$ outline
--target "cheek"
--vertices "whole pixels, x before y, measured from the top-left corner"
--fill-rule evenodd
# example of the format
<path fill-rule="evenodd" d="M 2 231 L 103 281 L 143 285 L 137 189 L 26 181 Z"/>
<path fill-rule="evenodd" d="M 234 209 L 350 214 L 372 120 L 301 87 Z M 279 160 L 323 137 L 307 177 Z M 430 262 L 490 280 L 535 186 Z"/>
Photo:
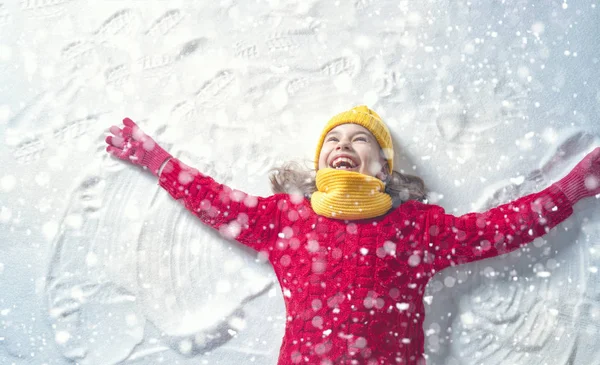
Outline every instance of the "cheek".
<path fill-rule="evenodd" d="M 381 170 L 382 166 L 381 159 L 379 154 L 379 150 L 369 148 L 369 149 L 365 150 L 362 156 L 364 162 L 366 166 L 363 167 L 368 170 L 369 174 L 373 176 Z"/>
<path fill-rule="evenodd" d="M 363 160 L 363 161 L 371 163 L 378 161 L 378 156 L 374 149 L 370 148 L 366 148 L 362 151 L 361 156 Z"/>
<path fill-rule="evenodd" d="M 319 168 L 323 168 L 327 167 L 327 159 L 328 151 L 327 151 L 324 149 L 322 149 L 319 156 L 319 160 L 318 162 Z"/>

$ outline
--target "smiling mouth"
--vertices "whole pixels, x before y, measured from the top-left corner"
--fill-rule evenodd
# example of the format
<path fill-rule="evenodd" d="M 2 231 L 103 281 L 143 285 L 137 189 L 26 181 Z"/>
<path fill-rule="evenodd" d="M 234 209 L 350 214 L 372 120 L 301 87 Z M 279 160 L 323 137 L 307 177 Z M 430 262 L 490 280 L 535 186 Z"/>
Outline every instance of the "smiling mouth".
<path fill-rule="evenodd" d="M 355 162 L 349 158 L 345 157 L 337 157 L 330 165 L 330 167 L 335 169 L 342 170 L 351 170 L 356 168 L 357 166 Z"/>

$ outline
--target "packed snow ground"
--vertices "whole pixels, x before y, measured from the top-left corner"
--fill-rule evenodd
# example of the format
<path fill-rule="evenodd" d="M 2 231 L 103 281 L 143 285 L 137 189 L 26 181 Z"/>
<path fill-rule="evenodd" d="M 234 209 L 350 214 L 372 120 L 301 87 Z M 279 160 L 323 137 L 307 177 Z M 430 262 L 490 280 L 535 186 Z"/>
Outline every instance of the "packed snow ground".
<path fill-rule="evenodd" d="M 144 172 L 104 153 L 106 130 L 128 115 L 180 159 L 221 182 L 255 195 L 269 195 L 268 169 L 291 159 L 309 164 L 321 129 L 330 116 L 359 104 L 367 104 L 382 116 L 394 134 L 399 169 L 423 177 L 432 192 L 430 200 L 457 214 L 480 211 L 542 188 L 564 175 L 587 151 L 600 144 L 600 5 L 595 1 L 379 1 L 375 0 L 221 1 L 0 0 L 0 238 L 0 364 L 275 364 L 285 322 L 282 295 L 271 268 L 252 251 L 226 241 L 194 219 Z M 428 364 L 600 364 L 600 204 L 591 198 L 575 206 L 576 213 L 545 240 L 537 240 L 524 249 L 505 256 L 444 271 L 430 283 L 425 327 Z"/>

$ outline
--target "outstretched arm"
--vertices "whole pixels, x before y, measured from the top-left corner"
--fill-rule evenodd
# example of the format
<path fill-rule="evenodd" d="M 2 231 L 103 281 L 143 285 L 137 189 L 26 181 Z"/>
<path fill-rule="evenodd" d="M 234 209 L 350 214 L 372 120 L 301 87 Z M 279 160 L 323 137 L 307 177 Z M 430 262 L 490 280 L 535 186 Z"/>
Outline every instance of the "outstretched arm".
<path fill-rule="evenodd" d="M 181 201 L 188 210 L 200 218 L 202 222 L 216 229 L 226 238 L 234 239 L 256 250 L 268 250 L 271 243 L 275 241 L 279 226 L 279 216 L 278 203 L 280 196 L 273 196 L 265 198 L 252 196 L 218 183 L 211 178 L 188 166 L 171 155 L 128 118 L 124 118 L 122 128 L 113 125 L 109 130 L 114 135 L 106 137 L 107 151 L 116 157 L 142 167 L 159 178 L 159 184 L 174 198 Z"/>
<path fill-rule="evenodd" d="M 544 235 L 572 214 L 572 206 L 583 198 L 600 194 L 600 148 L 597 148 L 589 154 L 564 178 L 540 192 L 529 195 L 482 213 L 471 213 L 458 217 L 446 214 L 442 207 L 432 206 L 423 217 L 426 230 L 424 239 L 427 253 L 432 255 L 434 267 L 438 271 L 446 267 L 495 256 L 512 251 Z"/>
<path fill-rule="evenodd" d="M 202 222 L 218 230 L 223 237 L 230 239 L 234 239 L 256 250 L 268 250 L 277 237 L 280 219 L 278 205 L 280 196 L 275 195 L 265 198 L 253 196 L 214 181 L 211 177 L 204 175 L 175 158 L 171 158 L 165 165 L 159 177 L 159 184 L 174 198 L 181 201 L 187 209 L 202 220 Z"/>

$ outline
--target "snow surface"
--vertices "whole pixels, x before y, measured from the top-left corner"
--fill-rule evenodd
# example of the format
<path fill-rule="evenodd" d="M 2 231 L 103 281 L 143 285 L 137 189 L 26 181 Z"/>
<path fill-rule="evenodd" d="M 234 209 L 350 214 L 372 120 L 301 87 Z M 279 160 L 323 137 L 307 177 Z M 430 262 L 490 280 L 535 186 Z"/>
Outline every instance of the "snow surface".
<path fill-rule="evenodd" d="M 0 364 L 275 364 L 285 323 L 282 294 L 270 266 L 253 252 L 223 239 L 202 225 L 166 194 L 147 173 L 109 157 L 104 151 L 107 128 L 128 115 L 179 158 L 221 182 L 255 195 L 269 195 L 268 169 L 290 159 L 310 163 L 321 127 L 332 115 L 358 104 L 368 104 L 385 119 L 394 135 L 399 169 L 423 177 L 432 191 L 431 200 L 458 214 L 482 210 L 543 188 L 563 175 L 587 152 L 600 143 L 600 4 L 596 1 L 329 0 L 266 1 L 0 0 L 0 238 Z M 446 270 L 434 278 L 428 287 L 426 327 L 428 364 L 600 364 L 600 207 L 594 198 L 577 204 L 574 215 L 559 227 L 557 235 L 509 255 Z"/>

